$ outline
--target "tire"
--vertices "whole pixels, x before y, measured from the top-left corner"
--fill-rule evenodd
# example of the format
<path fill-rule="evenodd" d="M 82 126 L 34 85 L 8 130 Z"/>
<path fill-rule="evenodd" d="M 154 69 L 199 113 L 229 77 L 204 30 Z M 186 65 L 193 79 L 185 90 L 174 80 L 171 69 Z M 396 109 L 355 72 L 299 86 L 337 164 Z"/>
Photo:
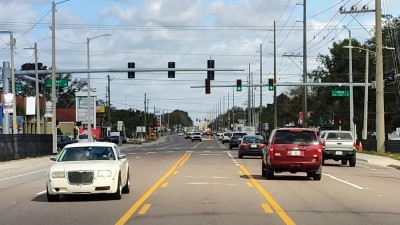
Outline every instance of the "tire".
<path fill-rule="evenodd" d="M 233 146 L 229 145 L 229 148 L 230 150 L 233 149 Z"/>
<path fill-rule="evenodd" d="M 350 168 L 351 167 L 355 167 L 356 165 L 356 156 L 353 156 L 349 161 Z"/>
<path fill-rule="evenodd" d="M 341 165 L 347 165 L 348 160 L 344 159 L 341 160 Z"/>
<path fill-rule="evenodd" d="M 243 156 L 243 155 L 240 151 L 239 149 L 238 154 L 238 158 L 241 158 L 242 160 Z"/>
<path fill-rule="evenodd" d="M 313 180 L 319 180 L 317 181 L 321 180 L 322 176 L 322 166 L 319 166 L 321 167 L 317 170 L 319 171 L 313 172 Z"/>
<path fill-rule="evenodd" d="M 47 196 L 46 194 L 48 202 L 58 202 L 59 200 L 59 195 L 53 195 L 49 194 L 48 189 L 46 186 L 47 194 Z"/>
<path fill-rule="evenodd" d="M 325 166 L 325 160 L 326 159 L 322 158 L 322 165 Z"/>
<path fill-rule="evenodd" d="M 118 180 L 117 186 L 118 185 L 116 192 L 112 194 L 113 199 L 118 200 L 120 200 L 122 197 L 122 188 L 121 179 L 119 175 Z"/>
<path fill-rule="evenodd" d="M 190 141 L 193 142 L 193 139 Z"/>
<path fill-rule="evenodd" d="M 307 171 L 307 177 L 312 178 L 314 176 L 314 172 Z"/>
<path fill-rule="evenodd" d="M 266 179 L 269 180 L 273 180 L 274 178 L 274 172 L 267 163 L 265 166 L 266 175 Z"/>
<path fill-rule="evenodd" d="M 128 194 L 129 192 L 130 194 L 130 185 L 131 187 L 130 178 L 129 169 L 128 167 L 127 180 L 125 185 L 122 189 L 122 193 Z"/>
<path fill-rule="evenodd" d="M 266 170 L 264 160 L 262 160 L 262 169 L 261 173 L 262 177 L 266 177 Z"/>

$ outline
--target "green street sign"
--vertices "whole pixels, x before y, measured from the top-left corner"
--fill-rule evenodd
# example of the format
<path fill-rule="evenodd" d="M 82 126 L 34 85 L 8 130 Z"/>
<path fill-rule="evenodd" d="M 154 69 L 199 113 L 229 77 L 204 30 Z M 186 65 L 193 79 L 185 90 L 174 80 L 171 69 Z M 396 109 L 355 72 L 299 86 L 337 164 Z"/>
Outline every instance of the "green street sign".
<path fill-rule="evenodd" d="M 22 91 L 22 84 L 20 83 L 16 83 L 15 86 L 15 91 L 19 92 Z"/>
<path fill-rule="evenodd" d="M 68 79 L 56 79 L 56 87 L 67 87 L 68 85 Z M 46 88 L 51 88 L 52 86 L 52 81 L 51 79 L 47 79 L 46 78 L 45 83 Z"/>
<path fill-rule="evenodd" d="M 331 96 L 336 97 L 348 97 L 349 95 L 349 91 L 345 90 L 332 90 L 331 95 Z"/>

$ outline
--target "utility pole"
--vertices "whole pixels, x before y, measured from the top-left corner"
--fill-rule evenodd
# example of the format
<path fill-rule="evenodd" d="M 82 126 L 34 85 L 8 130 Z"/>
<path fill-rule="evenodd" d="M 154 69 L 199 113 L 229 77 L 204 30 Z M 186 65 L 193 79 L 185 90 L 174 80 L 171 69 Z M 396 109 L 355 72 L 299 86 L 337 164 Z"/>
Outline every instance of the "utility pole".
<path fill-rule="evenodd" d="M 276 67 L 276 21 L 274 21 L 274 76 L 274 82 L 275 84 L 277 80 Z M 276 85 L 274 88 L 274 124 L 273 128 L 277 128 L 277 94 Z"/>
<path fill-rule="evenodd" d="M 228 93 L 228 103 L 227 107 L 228 107 L 227 113 L 228 117 L 227 119 L 228 125 L 228 131 L 231 130 L 231 124 L 230 109 L 230 100 L 229 91 Z"/>
<path fill-rule="evenodd" d="M 51 28 L 52 32 L 52 73 L 51 77 L 52 81 L 51 93 L 52 107 L 52 121 L 51 125 L 52 135 L 53 149 L 53 153 L 57 153 L 57 137 L 56 116 L 56 105 L 57 101 L 56 92 L 56 65 L 55 44 L 55 5 L 56 5 L 54 0 L 52 2 L 52 24 Z"/>
<path fill-rule="evenodd" d="M 146 120 L 147 114 L 147 109 L 146 105 L 147 101 L 146 93 L 144 93 L 144 118 L 145 134 L 145 139 L 147 135 L 147 118 Z"/>
<path fill-rule="evenodd" d="M 111 122 L 111 109 L 110 98 L 111 100 L 110 95 L 110 75 L 107 75 L 108 83 L 107 91 L 108 95 L 108 102 L 107 100 L 108 108 L 108 122 L 112 123 Z"/>
<path fill-rule="evenodd" d="M 248 89 L 248 105 L 247 103 L 248 109 L 248 113 L 247 120 L 248 118 L 247 125 L 250 126 L 251 124 L 251 96 L 250 98 L 251 94 L 251 88 L 253 87 L 249 86 Z M 251 82 L 250 83 L 251 79 L 250 64 L 249 62 L 249 66 L 248 71 L 249 69 L 248 78 L 248 83 L 250 86 Z"/>
<path fill-rule="evenodd" d="M 348 11 L 344 10 L 342 6 L 339 10 L 341 14 L 345 14 L 375 12 L 375 17 L 376 37 L 375 35 L 376 48 L 375 53 L 376 51 L 376 129 L 377 151 L 380 152 L 385 152 L 385 139 L 384 101 L 383 71 L 383 64 L 382 49 L 383 45 L 382 40 L 382 18 L 381 20 L 382 13 L 381 4 L 381 0 L 375 0 L 375 10 L 369 10 L 367 6 L 362 7 L 362 9 L 358 10 L 353 7 Z"/>
<path fill-rule="evenodd" d="M 260 86 L 260 101 L 259 118 L 259 131 L 261 135 L 262 131 L 261 120 L 262 112 L 262 93 L 263 95 L 262 90 L 262 86 Z M 260 84 L 262 84 L 262 44 L 260 44 Z"/>
<path fill-rule="evenodd" d="M 38 64 L 37 47 L 37 43 L 34 43 L 35 62 L 35 83 L 35 87 L 36 93 L 35 91 L 36 109 L 36 134 L 40 134 L 41 133 L 41 129 L 40 123 L 41 125 L 40 108 L 39 90 L 39 86 L 38 69 Z"/>
<path fill-rule="evenodd" d="M 235 119 L 234 121 L 235 116 L 234 107 L 235 106 L 234 99 L 235 88 L 233 87 L 232 102 L 232 125 L 236 124 L 235 123 Z M 233 126 L 232 128 L 234 128 Z"/>
<path fill-rule="evenodd" d="M 307 83 L 307 41 L 306 24 L 307 26 L 306 20 L 307 22 L 306 13 L 306 0 L 304 0 L 303 3 L 303 83 Z M 304 86 L 303 101 L 303 127 L 307 127 L 308 126 L 307 123 L 308 123 L 307 119 L 307 91 L 308 87 L 306 86 Z"/>

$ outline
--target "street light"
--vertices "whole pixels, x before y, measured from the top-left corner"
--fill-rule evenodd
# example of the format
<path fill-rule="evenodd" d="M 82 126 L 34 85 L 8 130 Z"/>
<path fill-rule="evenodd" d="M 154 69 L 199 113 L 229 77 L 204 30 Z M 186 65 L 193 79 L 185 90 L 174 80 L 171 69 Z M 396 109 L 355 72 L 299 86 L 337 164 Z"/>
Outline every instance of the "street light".
<path fill-rule="evenodd" d="M 90 92 L 91 92 L 90 77 L 90 63 L 89 50 L 90 40 L 94 40 L 93 39 L 105 36 L 111 36 L 111 34 L 103 34 L 91 38 L 87 37 L 87 43 L 86 41 L 87 47 L 87 67 L 88 71 L 87 78 L 87 102 L 87 117 L 86 115 L 87 120 L 87 124 L 88 128 L 87 133 L 88 137 L 88 141 L 92 141 L 91 116 L 92 108 L 92 104 Z M 94 108 L 94 103 L 93 106 Z"/>

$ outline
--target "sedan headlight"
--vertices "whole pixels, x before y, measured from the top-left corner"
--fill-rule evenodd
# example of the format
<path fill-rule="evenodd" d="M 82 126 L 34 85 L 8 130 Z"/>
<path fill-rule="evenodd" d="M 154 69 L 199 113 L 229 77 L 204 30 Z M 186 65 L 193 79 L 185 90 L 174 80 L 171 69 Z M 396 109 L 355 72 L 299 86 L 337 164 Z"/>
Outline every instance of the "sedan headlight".
<path fill-rule="evenodd" d="M 112 175 L 112 171 L 108 170 L 99 170 L 98 173 L 98 177 L 111 177 Z"/>
<path fill-rule="evenodd" d="M 52 178 L 65 178 L 65 172 L 63 171 L 53 171 L 52 174 Z"/>

